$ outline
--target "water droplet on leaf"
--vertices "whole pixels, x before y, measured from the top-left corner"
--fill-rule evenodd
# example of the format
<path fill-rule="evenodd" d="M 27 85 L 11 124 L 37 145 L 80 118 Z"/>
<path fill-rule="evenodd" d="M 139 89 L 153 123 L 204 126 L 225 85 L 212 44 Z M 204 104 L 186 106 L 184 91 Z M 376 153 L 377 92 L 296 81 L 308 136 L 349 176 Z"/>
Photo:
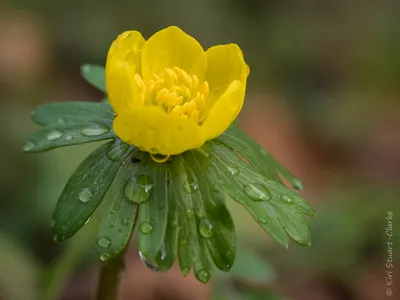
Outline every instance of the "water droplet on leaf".
<path fill-rule="evenodd" d="M 259 217 L 258 220 L 258 222 L 262 224 L 266 224 L 267 222 L 268 221 L 264 218 L 263 217 Z"/>
<path fill-rule="evenodd" d="M 36 147 L 35 143 L 31 141 L 27 141 L 23 147 L 23 151 L 27 152 L 34 149 Z"/>
<path fill-rule="evenodd" d="M 204 269 L 202 270 L 200 270 L 196 275 L 198 276 L 196 276 L 201 282 L 206 283 L 207 283 L 210 278 L 210 272 Z"/>
<path fill-rule="evenodd" d="M 108 248 L 111 244 L 111 240 L 109 238 L 105 237 L 100 237 L 97 241 L 97 243 L 99 247 L 104 249 Z"/>
<path fill-rule="evenodd" d="M 100 255 L 100 259 L 101 261 L 105 261 L 109 259 L 110 258 L 110 254 L 106 253 Z"/>
<path fill-rule="evenodd" d="M 182 271 L 183 276 L 187 276 L 190 270 L 189 268 L 184 268 L 180 271 Z"/>
<path fill-rule="evenodd" d="M 83 135 L 88 137 L 101 135 L 109 132 L 110 131 L 109 127 L 103 124 L 99 123 L 92 123 L 81 130 L 81 131 Z"/>
<path fill-rule="evenodd" d="M 208 238 L 212 237 L 213 233 L 213 228 L 212 224 L 210 220 L 206 218 L 201 218 L 200 220 L 199 227 L 199 231 L 200 235 L 204 238 Z"/>
<path fill-rule="evenodd" d="M 129 218 L 125 218 L 121 220 L 121 224 L 124 226 L 128 226 L 130 223 L 131 222 Z"/>
<path fill-rule="evenodd" d="M 91 188 L 84 188 L 80 191 L 79 196 L 79 200 L 84 203 L 89 202 L 91 200 L 94 193 L 93 189 Z"/>
<path fill-rule="evenodd" d="M 56 223 L 53 219 L 50 224 L 50 227 L 53 228 L 54 228 Z"/>
<path fill-rule="evenodd" d="M 63 135 L 63 133 L 61 131 L 57 130 L 50 130 L 52 131 L 48 132 L 46 136 L 47 140 L 52 141 L 56 140 L 62 137 Z"/>
<path fill-rule="evenodd" d="M 271 194 L 269 190 L 264 186 L 260 184 L 249 184 L 244 187 L 244 191 L 246 195 L 250 197 L 255 201 L 267 201 L 271 199 Z"/>
<path fill-rule="evenodd" d="M 125 194 L 128 200 L 129 200 L 135 203 L 140 204 L 146 201 L 150 198 L 153 188 L 153 182 L 152 178 L 146 175 L 139 175 L 131 178 L 128 182 L 125 187 Z"/>
<path fill-rule="evenodd" d="M 86 225 L 90 222 L 91 218 L 90 216 L 84 224 L 85 225 Z"/>
<path fill-rule="evenodd" d="M 287 195 L 282 195 L 281 198 L 282 201 L 286 203 L 291 204 L 293 203 L 293 201 L 292 197 L 291 197 Z"/>
<path fill-rule="evenodd" d="M 153 262 L 149 261 L 142 253 L 143 252 L 139 251 L 140 258 L 144 265 L 149 269 L 153 271 L 158 272 L 160 271 L 159 267 Z"/>
<path fill-rule="evenodd" d="M 237 176 L 239 173 L 239 169 L 238 169 L 235 167 L 228 167 L 227 169 L 230 174 L 234 176 Z"/>
<path fill-rule="evenodd" d="M 184 184 L 183 182 L 183 191 L 186 193 L 191 194 L 197 191 L 198 190 L 198 186 L 197 182 L 193 181 L 189 183 L 187 180 Z"/>
<path fill-rule="evenodd" d="M 64 136 L 64 140 L 69 141 L 73 140 L 73 136 L 68 134 Z"/>
<path fill-rule="evenodd" d="M 140 225 L 140 229 L 141 233 L 146 234 L 146 235 L 152 233 L 154 227 L 152 226 L 154 225 L 149 222 L 144 222 Z"/>
<path fill-rule="evenodd" d="M 294 189 L 298 191 L 301 191 L 303 189 L 303 185 L 300 179 L 295 177 L 293 177 L 292 180 L 292 184 Z"/>

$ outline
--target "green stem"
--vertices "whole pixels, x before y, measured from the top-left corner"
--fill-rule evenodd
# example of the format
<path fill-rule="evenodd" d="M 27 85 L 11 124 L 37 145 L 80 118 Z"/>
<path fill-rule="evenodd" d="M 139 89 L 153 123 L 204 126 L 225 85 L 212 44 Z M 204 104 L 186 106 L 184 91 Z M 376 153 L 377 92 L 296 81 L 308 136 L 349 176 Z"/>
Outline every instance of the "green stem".
<path fill-rule="evenodd" d="M 96 300 L 118 300 L 118 289 L 119 283 L 121 276 L 125 270 L 124 257 L 124 250 L 120 254 L 113 258 L 101 263 L 99 278 L 96 294 Z"/>

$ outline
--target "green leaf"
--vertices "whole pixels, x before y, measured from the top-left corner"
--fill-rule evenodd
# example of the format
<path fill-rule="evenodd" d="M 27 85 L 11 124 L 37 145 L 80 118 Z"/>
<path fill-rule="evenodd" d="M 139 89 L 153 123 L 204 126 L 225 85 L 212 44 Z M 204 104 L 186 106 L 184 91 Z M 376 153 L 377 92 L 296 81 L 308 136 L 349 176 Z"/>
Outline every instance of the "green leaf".
<path fill-rule="evenodd" d="M 167 165 L 164 163 L 160 164 L 153 161 L 150 157 L 148 153 L 141 153 L 140 160 L 137 171 L 131 179 L 132 185 L 126 190 L 128 198 L 134 202 L 140 204 L 138 212 L 138 234 L 139 248 L 143 256 L 150 261 L 154 261 L 164 240 L 168 217 L 168 196 L 169 198 L 167 183 Z"/>
<path fill-rule="evenodd" d="M 277 161 L 271 154 L 266 152 L 261 146 L 245 133 L 236 126 L 232 126 L 216 139 L 239 153 L 249 161 L 256 170 L 269 179 L 281 182 L 281 181 L 277 173 L 281 174 L 285 178 L 287 179 L 296 190 L 302 190 L 303 188 L 302 182 L 297 177 L 293 176 L 291 172 Z"/>
<path fill-rule="evenodd" d="M 276 181 L 269 180 L 262 176 L 254 169 L 224 146 L 218 143 L 210 142 L 206 146 L 207 152 L 212 153 L 211 160 L 219 175 L 222 182 L 222 186 L 230 196 L 245 207 L 252 215 L 255 220 L 279 243 L 287 247 L 288 243 L 287 234 L 297 242 L 303 245 L 309 245 L 310 241 L 310 233 L 308 227 L 304 225 L 304 219 L 300 220 L 293 212 L 299 210 L 310 215 L 314 215 L 314 211 L 309 204 L 296 193 Z M 297 222 L 293 224 L 288 223 L 288 218 L 286 214 L 295 216 Z M 292 232 L 294 226 L 299 227 L 296 233 Z"/>
<path fill-rule="evenodd" d="M 103 199 L 99 209 L 100 220 L 97 237 L 97 249 L 101 260 L 107 260 L 116 256 L 125 248 L 130 239 L 133 230 L 136 217 L 137 205 L 125 197 L 125 189 L 129 179 L 136 171 L 137 165 L 131 162 L 130 157 L 127 157 L 123 163 L 109 189 Z M 118 151 L 119 153 L 123 153 L 127 151 L 130 146 L 117 140 L 121 147 L 114 146 L 114 151 Z M 113 153 L 114 157 L 118 153 Z"/>
<path fill-rule="evenodd" d="M 274 280 L 276 275 L 271 265 L 270 265 L 258 255 L 255 252 L 240 248 L 237 253 L 237 256 L 234 265 L 231 270 L 230 275 L 234 277 L 240 278 L 247 281 L 253 281 L 262 282 L 266 283 Z"/>
<path fill-rule="evenodd" d="M 178 227 L 178 215 L 176 198 L 171 196 L 173 192 L 171 189 L 171 185 L 169 185 L 169 189 L 168 206 L 168 218 L 166 230 L 163 242 L 162 242 L 160 250 L 157 255 L 155 261 L 160 271 L 165 271 L 169 270 L 172 266 L 176 258 L 177 254 L 177 249 Z"/>
<path fill-rule="evenodd" d="M 114 118 L 114 113 L 111 107 L 108 103 L 99 103 L 89 102 L 76 101 L 72 102 L 61 102 L 39 105 L 36 109 L 31 112 L 31 118 L 36 124 L 45 126 L 50 125 L 61 125 L 80 124 L 95 121 L 104 121 L 112 122 Z"/>
<path fill-rule="evenodd" d="M 199 223 L 201 218 L 204 217 L 204 212 L 201 208 L 203 204 L 198 202 L 199 198 L 196 194 L 198 193 L 198 189 L 203 187 L 197 186 L 192 172 L 187 170 L 184 154 L 174 157 L 170 165 L 171 175 L 171 186 L 172 194 L 178 206 L 179 233 L 178 244 L 178 255 L 180 267 L 184 276 L 188 274 L 193 264 L 195 277 L 201 282 L 206 283 L 211 278 L 212 270 L 212 259 L 209 252 L 206 239 L 201 236 L 199 232 Z"/>
<path fill-rule="evenodd" d="M 195 180 L 190 184 L 199 186 L 193 195 L 193 200 L 195 204 L 196 218 L 196 222 L 200 236 L 205 240 L 211 256 L 217 268 L 223 271 L 229 271 L 235 259 L 236 245 L 236 240 L 234 223 L 230 214 L 225 204 L 225 195 L 221 188 L 217 185 L 217 177 L 208 157 L 206 157 L 198 151 L 188 151 L 182 155 L 185 165 L 186 172 Z"/>
<path fill-rule="evenodd" d="M 232 126 L 216 139 L 230 148 L 236 151 L 250 162 L 251 165 L 263 175 L 267 178 L 274 180 L 278 182 L 282 182 L 279 177 L 275 170 L 274 165 L 271 165 L 270 161 L 264 159 L 263 153 L 266 153 L 257 143 L 246 134 L 242 131 L 236 126 Z"/>
<path fill-rule="evenodd" d="M 82 75 L 85 79 L 87 81 L 93 86 L 98 89 L 104 92 L 106 92 L 105 78 L 105 69 L 103 66 L 97 65 L 85 64 L 81 66 L 81 73 Z"/>
<path fill-rule="evenodd" d="M 71 237 L 86 223 L 102 200 L 113 180 L 121 165 L 134 149 L 131 146 L 126 152 L 115 150 L 120 148 L 120 144 L 112 141 L 99 147 L 93 152 L 82 162 L 71 176 L 62 193 L 57 203 L 53 217 L 53 229 L 56 241 L 62 241 Z"/>
<path fill-rule="evenodd" d="M 112 128 L 112 121 L 104 121 L 102 122 L 92 122 L 84 124 L 58 125 L 50 126 L 42 128 L 32 135 L 23 147 L 24 152 L 33 153 L 41 152 L 60 147 L 69 146 L 115 138 L 116 136 Z"/>

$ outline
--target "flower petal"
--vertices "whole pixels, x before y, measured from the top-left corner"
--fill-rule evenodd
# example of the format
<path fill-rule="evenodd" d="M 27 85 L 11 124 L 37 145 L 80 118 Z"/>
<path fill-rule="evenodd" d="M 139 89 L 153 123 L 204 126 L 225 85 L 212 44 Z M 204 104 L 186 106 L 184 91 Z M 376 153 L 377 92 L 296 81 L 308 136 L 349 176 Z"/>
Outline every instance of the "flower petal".
<path fill-rule="evenodd" d="M 206 105 L 207 109 L 210 109 L 214 104 L 225 92 L 229 86 L 234 80 L 245 81 L 249 73 L 248 67 L 244 61 L 242 52 L 238 45 L 234 44 L 229 44 L 227 45 L 220 45 L 209 48 L 206 52 L 207 60 L 208 65 L 205 80 L 208 81 L 210 92 Z"/>
<path fill-rule="evenodd" d="M 203 80 L 207 64 L 204 51 L 200 44 L 193 38 L 174 25 L 156 33 L 148 40 L 143 48 L 143 53 L 142 57 L 143 79 L 146 81 L 150 79 L 152 75 L 160 72 L 166 68 L 179 67 L 186 71 L 188 74 L 197 76 L 200 82 Z"/>
<path fill-rule="evenodd" d="M 113 107 L 115 112 L 118 114 L 122 113 L 127 109 L 135 107 L 138 93 L 137 86 L 134 80 L 133 75 L 138 73 L 141 74 L 141 51 L 145 43 L 145 41 L 140 32 L 136 31 L 126 31 L 118 36 L 111 46 L 108 53 L 106 67 L 106 88 L 110 103 Z"/>
<path fill-rule="evenodd" d="M 200 128 L 205 139 L 206 140 L 212 139 L 221 134 L 225 131 L 238 115 L 243 105 L 246 86 L 246 81 L 242 82 L 238 80 L 234 80 L 228 87 L 225 92 L 215 103 L 209 112 L 208 116 Z"/>
<path fill-rule="evenodd" d="M 169 115 L 163 111 L 160 107 L 152 106 L 145 106 L 127 112 L 117 116 L 114 122 L 114 129 L 119 138 L 126 142 L 137 146 L 151 153 L 158 153 L 166 155 L 173 155 L 181 153 L 189 149 L 197 148 L 204 144 L 204 139 L 201 134 L 199 125 L 189 120 L 180 117 Z"/>

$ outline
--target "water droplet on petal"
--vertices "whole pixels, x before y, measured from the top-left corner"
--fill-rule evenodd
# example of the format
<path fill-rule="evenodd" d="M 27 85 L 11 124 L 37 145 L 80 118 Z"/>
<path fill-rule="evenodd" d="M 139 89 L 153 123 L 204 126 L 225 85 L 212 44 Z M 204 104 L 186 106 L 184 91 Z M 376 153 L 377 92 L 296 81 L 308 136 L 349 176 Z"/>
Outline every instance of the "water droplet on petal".
<path fill-rule="evenodd" d="M 236 176 L 240 173 L 238 168 L 234 167 L 228 167 L 227 169 L 230 174 L 234 176 Z"/>
<path fill-rule="evenodd" d="M 300 179 L 295 177 L 293 177 L 292 180 L 292 184 L 294 189 L 298 191 L 304 190 L 303 189 L 303 185 Z"/>
<path fill-rule="evenodd" d="M 124 226 L 128 226 L 130 223 L 131 222 L 129 218 L 125 218 L 121 220 L 121 224 Z"/>
<path fill-rule="evenodd" d="M 83 135 L 88 137 L 101 135 L 109 132 L 110 131 L 109 127 L 103 124 L 99 123 L 93 123 L 89 125 L 88 125 L 81 130 L 81 131 Z"/>
<path fill-rule="evenodd" d="M 125 194 L 128 200 L 129 200 L 135 203 L 140 204 L 146 201 L 150 198 L 153 188 L 153 179 L 150 177 L 146 175 L 139 175 L 131 178 L 128 182 L 125 187 Z"/>
<path fill-rule="evenodd" d="M 36 147 L 35 143 L 31 141 L 27 141 L 23 147 L 23 151 L 27 152 L 32 150 Z"/>
<path fill-rule="evenodd" d="M 291 204 L 293 203 L 293 201 L 292 197 L 289 196 L 284 194 L 284 195 L 281 196 L 281 200 L 286 203 Z"/>
<path fill-rule="evenodd" d="M 199 231 L 200 235 L 204 238 L 208 238 L 212 237 L 213 233 L 213 226 L 210 220 L 206 218 L 201 218 L 200 220 L 199 227 Z"/>
<path fill-rule="evenodd" d="M 111 240 L 109 238 L 105 237 L 100 237 L 97 241 L 97 245 L 101 248 L 105 249 L 108 248 L 111 244 Z"/>
<path fill-rule="evenodd" d="M 143 252 L 139 251 L 140 258 L 144 265 L 149 269 L 153 271 L 158 272 L 160 271 L 159 267 L 153 262 L 149 261 L 142 253 Z"/>
<path fill-rule="evenodd" d="M 198 186 L 197 182 L 193 181 L 191 182 L 185 181 L 187 182 L 183 183 L 182 188 L 183 186 L 183 191 L 188 194 L 191 194 L 197 191 L 198 190 Z"/>
<path fill-rule="evenodd" d="M 206 283 L 207 283 L 210 278 L 210 272 L 204 269 L 197 272 L 196 276 L 201 282 Z"/>
<path fill-rule="evenodd" d="M 47 140 L 52 141 L 56 140 L 62 137 L 63 135 L 63 133 L 61 131 L 57 130 L 50 130 L 52 131 L 48 132 L 46 136 Z"/>
<path fill-rule="evenodd" d="M 91 200 L 94 193 L 93 189 L 91 188 L 84 188 L 80 191 L 79 196 L 79 200 L 84 203 L 89 202 Z"/>
<path fill-rule="evenodd" d="M 146 234 L 151 234 L 154 228 L 153 224 L 149 222 L 144 222 L 140 225 L 140 229 L 141 233 L 148 235 Z"/>
<path fill-rule="evenodd" d="M 250 197 L 255 201 L 267 201 L 271 199 L 271 194 L 269 190 L 264 186 L 260 184 L 249 184 L 244 187 L 244 191 L 246 195 Z"/>

